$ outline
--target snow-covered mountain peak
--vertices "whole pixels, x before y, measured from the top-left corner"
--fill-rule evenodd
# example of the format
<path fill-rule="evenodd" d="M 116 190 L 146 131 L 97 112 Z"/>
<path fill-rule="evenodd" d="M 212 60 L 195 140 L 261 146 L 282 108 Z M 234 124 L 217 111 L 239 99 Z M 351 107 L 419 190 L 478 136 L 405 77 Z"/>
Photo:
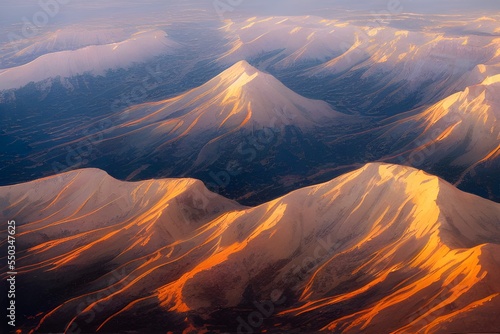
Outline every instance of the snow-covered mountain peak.
<path fill-rule="evenodd" d="M 245 61 L 240 61 L 219 75 L 215 80 L 220 80 L 222 84 L 221 87 L 226 90 L 226 97 L 224 100 L 224 102 L 232 98 L 240 96 L 246 87 L 258 85 L 264 79 L 266 75 L 255 68 Z"/>
<path fill-rule="evenodd" d="M 159 121 L 166 126 L 157 125 L 163 134 L 167 129 L 183 136 L 188 133 L 212 132 L 222 128 L 229 129 L 234 129 L 246 127 L 280 127 L 285 125 L 306 126 L 320 125 L 325 121 L 331 121 L 343 115 L 333 110 L 325 101 L 313 100 L 304 97 L 291 90 L 271 75 L 260 71 L 245 61 L 240 61 L 206 83 L 175 98 L 162 101 L 158 103 L 148 103 L 130 108 L 120 115 L 120 121 L 125 123 L 121 127 L 138 126 L 142 127 Z M 169 115 L 182 110 L 182 115 L 173 119 L 169 119 Z"/>
<path fill-rule="evenodd" d="M 221 76 L 229 75 L 241 75 L 245 73 L 249 75 L 252 75 L 259 72 L 256 68 L 251 65 L 245 60 L 241 60 L 222 73 L 221 72 Z"/>

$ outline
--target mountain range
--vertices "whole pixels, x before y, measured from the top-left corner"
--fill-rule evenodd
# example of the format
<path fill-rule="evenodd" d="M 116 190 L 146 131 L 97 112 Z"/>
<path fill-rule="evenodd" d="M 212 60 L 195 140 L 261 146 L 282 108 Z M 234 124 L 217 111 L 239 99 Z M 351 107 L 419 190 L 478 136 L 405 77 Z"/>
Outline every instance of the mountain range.
<path fill-rule="evenodd" d="M 139 32 L 122 41 L 108 44 L 94 45 L 94 44 L 74 50 L 68 50 L 46 53 L 26 64 L 10 68 L 0 69 L 0 90 L 5 90 L 21 88 L 31 82 L 35 83 L 57 78 L 68 78 L 87 73 L 94 75 L 104 75 L 107 70 L 129 67 L 135 63 L 144 62 L 162 54 L 170 54 L 180 47 L 177 43 L 168 38 L 166 32 L 159 30 Z M 58 41 L 57 37 L 54 42 Z"/>
<path fill-rule="evenodd" d="M 382 18 L 373 19 L 363 17 L 354 19 L 339 18 L 331 19 L 315 16 L 283 17 L 255 17 L 245 20 L 239 19 L 229 20 L 223 30 L 230 42 L 226 46 L 226 52 L 217 60 L 224 65 L 242 59 L 246 59 L 260 68 L 268 71 L 301 95 L 327 100 L 338 111 L 348 111 L 365 115 L 386 115 L 390 116 L 424 106 L 429 106 L 467 87 L 482 83 L 487 76 L 498 73 L 499 55 L 499 42 L 491 21 L 486 18 L 469 22 L 469 27 L 463 27 L 468 23 L 449 22 L 446 28 L 434 25 L 437 18 L 417 18 L 410 15 L 406 18 L 411 23 L 422 19 L 425 28 L 416 24 L 384 23 Z"/>
<path fill-rule="evenodd" d="M 121 330 L 182 330 L 263 331 L 276 332 L 299 328 L 304 331 L 325 330 L 344 333 L 494 331 L 500 324 L 494 315 L 500 304 L 499 285 L 500 205 L 460 191 L 441 179 L 412 168 L 395 165 L 374 163 L 325 183 L 301 189 L 256 207 L 245 207 L 208 191 L 201 182 L 191 179 L 163 179 L 129 183 L 116 180 L 98 169 L 78 170 L 24 184 L 0 188 L 0 199 L 5 217 L 18 217 L 18 284 L 24 284 L 18 299 L 25 311 L 23 329 L 41 332 L 59 332 L 67 330 L 114 332 Z"/>
<path fill-rule="evenodd" d="M 37 177 L 58 171 L 88 166 L 104 169 L 118 179 L 141 180 L 158 177 L 195 177 L 210 185 L 210 189 L 248 204 L 257 204 L 283 194 L 294 188 L 324 181 L 360 166 L 369 157 L 376 160 L 409 165 L 424 169 L 459 185 L 464 184 L 464 189 L 495 200 L 499 199 L 500 191 L 494 180 L 479 173 L 480 168 L 487 174 L 498 165 L 500 130 L 498 126 L 498 75 L 494 74 L 494 66 L 478 67 L 473 80 L 482 80 L 433 104 L 380 120 L 337 112 L 325 101 L 305 98 L 287 87 L 272 75 L 259 70 L 245 61 L 240 61 L 202 85 L 172 98 L 135 105 L 105 117 L 99 115 L 65 130 L 60 126 L 50 140 L 53 144 L 46 146 L 47 140 L 31 144 L 32 151 L 24 163 L 37 166 Z M 107 124 L 100 132 L 83 135 L 89 129 L 98 128 L 98 124 Z M 73 153 L 68 161 L 68 148 L 83 148 L 81 154 Z M 255 189 L 254 175 L 261 175 L 259 189 Z M 475 179 L 476 189 L 466 184 Z M 11 166 L 17 170 L 18 161 Z M 21 181 L 27 180 L 20 173 Z"/>
<path fill-rule="evenodd" d="M 499 75 L 488 76 L 481 84 L 471 86 L 446 98 L 427 108 L 423 108 L 417 112 L 403 114 L 384 120 L 383 125 L 362 135 L 367 137 L 367 152 L 381 152 L 377 157 L 383 160 L 409 164 L 441 175 L 451 182 L 461 184 L 464 179 L 476 175 L 476 169 L 480 166 L 491 171 L 498 170 L 500 150 L 500 130 L 499 126 L 500 114 L 500 103 L 497 92 L 500 88 Z M 486 188 L 490 198 L 496 199 L 500 198 L 500 190 L 497 182 L 493 180 Z M 345 146 L 357 135 L 345 139 Z"/>
<path fill-rule="evenodd" d="M 82 26 L 70 26 L 51 31 L 29 40 L 20 40 L 14 41 L 4 46 L 6 50 L 1 56 L 0 61 L 3 68 L 19 66 L 30 62 L 43 55 L 55 52 L 77 50 L 89 46 L 110 44 L 124 41 L 129 38 L 131 34 L 125 29 L 120 28 L 98 27 L 91 28 Z"/>
<path fill-rule="evenodd" d="M 328 103 L 303 97 L 292 91 L 271 75 L 258 70 L 245 61 L 240 61 L 204 84 L 175 97 L 164 100 L 136 105 L 106 117 L 95 117 L 79 126 L 60 132 L 52 141 L 61 143 L 30 154 L 29 159 L 37 164 L 42 163 L 47 170 L 67 163 L 67 147 L 85 147 L 87 151 L 79 157 L 87 161 L 87 165 L 104 169 L 119 179 L 139 180 L 161 176 L 186 176 L 200 178 L 220 189 L 222 195 L 237 190 L 240 196 L 250 191 L 250 181 L 246 176 L 256 172 L 255 168 L 268 169 L 268 175 L 261 180 L 266 183 L 275 176 L 275 171 L 292 168 L 305 169 L 305 155 L 320 158 L 323 147 L 312 135 L 316 131 L 329 131 L 333 128 L 355 126 L 358 121 L 347 115 L 334 111 Z M 243 178 L 235 178 L 228 187 L 215 174 L 223 173 L 222 178 L 226 180 L 228 171 L 232 175 L 243 174 Z M 107 124 L 106 128 L 101 131 L 83 136 L 73 136 L 90 128 L 97 128 L 99 124 Z M 282 151 L 274 158 L 268 162 L 270 151 Z"/>
<path fill-rule="evenodd" d="M 500 16 L 476 1 L 471 13 L 421 15 L 409 12 L 413 7 L 456 8 L 462 5 L 442 0 L 417 5 L 373 0 L 369 8 L 388 9 L 376 12 L 344 10 L 349 1 L 274 2 L 124 0 L 103 2 L 50 0 L 29 4 L 6 0 L 0 29 L 0 216 L 6 225 L 0 224 L 0 287 L 12 290 L 15 275 L 15 310 L 8 309 L 13 297 L 0 298 L 0 308 L 15 314 L 16 329 L 1 325 L 1 333 L 253 333 L 490 333 L 498 331 L 500 302 Z"/>

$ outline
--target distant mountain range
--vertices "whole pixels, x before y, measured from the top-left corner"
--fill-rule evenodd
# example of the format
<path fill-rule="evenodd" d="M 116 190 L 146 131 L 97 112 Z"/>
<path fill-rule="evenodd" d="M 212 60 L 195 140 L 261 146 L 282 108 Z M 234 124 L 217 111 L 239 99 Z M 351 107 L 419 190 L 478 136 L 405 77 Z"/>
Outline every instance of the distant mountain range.
<path fill-rule="evenodd" d="M 171 54 L 181 46 L 168 38 L 166 32 L 159 30 L 139 32 L 122 41 L 108 44 L 91 45 L 76 49 L 45 53 L 29 63 L 11 68 L 0 69 L 0 90 L 7 90 L 20 88 L 32 82 L 40 82 L 50 79 L 60 78 L 64 79 L 87 73 L 94 75 L 104 75 L 106 71 L 111 69 L 126 68 L 136 63 L 144 62 L 162 54 Z M 60 39 L 54 38 L 53 42 L 55 43 Z M 90 39 L 97 36 L 85 36 Z M 81 43 L 86 44 L 84 39 Z M 41 48 L 47 47 L 42 44 Z"/>
<path fill-rule="evenodd" d="M 103 45 L 121 42 L 130 38 L 131 33 L 126 29 L 120 28 L 98 27 L 89 28 L 88 26 L 69 26 L 45 33 L 32 39 L 18 41 L 5 45 L 5 52 L 0 55 L 0 62 L 3 68 L 19 66 L 30 62 L 43 55 L 55 52 L 77 50 L 89 46 Z"/>
<path fill-rule="evenodd" d="M 115 180 L 101 170 L 91 169 L 75 171 L 23 184 L 0 188 L 0 200 L 3 217 L 15 217 L 18 224 L 18 283 L 22 287 L 17 300 L 23 304 L 20 329 L 42 332 L 73 330 L 107 332 L 153 330 L 171 331 L 192 330 L 251 331 L 286 331 L 293 328 L 311 332 L 319 329 L 342 333 L 475 332 L 493 332 L 500 326 L 496 313 L 500 305 L 499 286 L 500 205 L 460 191 L 441 179 L 412 168 L 386 164 L 370 164 L 326 183 L 302 189 L 256 207 L 245 207 L 208 191 L 201 182 L 190 179 L 167 179 L 128 183 Z"/>

